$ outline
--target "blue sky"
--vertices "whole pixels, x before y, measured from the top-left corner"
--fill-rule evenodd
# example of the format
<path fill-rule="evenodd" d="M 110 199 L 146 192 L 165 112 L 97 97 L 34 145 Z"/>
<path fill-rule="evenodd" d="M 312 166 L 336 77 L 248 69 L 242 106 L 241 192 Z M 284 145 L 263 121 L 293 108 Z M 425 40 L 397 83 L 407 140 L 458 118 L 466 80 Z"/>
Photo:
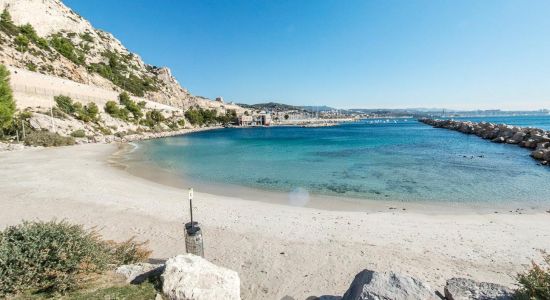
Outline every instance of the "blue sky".
<path fill-rule="evenodd" d="M 380 0 L 376 1 L 360 0 L 290 0 L 254 1 L 201 0 L 188 1 L 166 0 L 162 1 L 142 0 L 63 0 L 67 5 L 89 20 L 95 27 L 111 32 L 132 51 L 140 55 L 146 63 L 170 67 L 180 83 L 194 94 L 209 97 L 223 96 L 227 100 L 245 103 L 276 101 L 290 104 L 327 105 L 342 108 L 393 108 L 418 107 L 530 109 L 550 108 L 550 1 L 464 0 L 457 1 L 435 0 Z"/>

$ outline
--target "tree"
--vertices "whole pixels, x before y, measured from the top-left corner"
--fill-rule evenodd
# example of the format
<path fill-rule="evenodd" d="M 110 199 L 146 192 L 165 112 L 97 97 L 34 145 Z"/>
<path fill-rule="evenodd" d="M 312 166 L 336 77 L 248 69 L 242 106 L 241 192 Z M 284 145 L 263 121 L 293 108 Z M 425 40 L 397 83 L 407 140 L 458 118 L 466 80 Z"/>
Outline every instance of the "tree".
<path fill-rule="evenodd" d="M 4 65 L 0 65 L 0 129 L 4 130 L 11 125 L 16 109 L 16 107 L 11 88 L 9 84 L 9 72 Z"/>
<path fill-rule="evenodd" d="M 289 115 L 287 114 L 285 114 L 284 117 L 285 120 L 288 120 L 289 119 Z"/>

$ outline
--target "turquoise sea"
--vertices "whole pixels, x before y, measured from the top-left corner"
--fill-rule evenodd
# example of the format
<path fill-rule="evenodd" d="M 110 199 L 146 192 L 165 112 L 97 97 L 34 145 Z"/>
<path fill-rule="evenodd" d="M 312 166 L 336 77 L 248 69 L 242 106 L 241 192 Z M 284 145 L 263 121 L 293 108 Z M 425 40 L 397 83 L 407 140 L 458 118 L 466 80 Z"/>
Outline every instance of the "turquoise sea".
<path fill-rule="evenodd" d="M 440 202 L 481 203 L 488 206 L 504 204 L 546 207 L 550 204 L 550 167 L 541 166 L 529 156 L 530 151 L 514 145 L 496 144 L 474 136 L 448 130 L 434 128 L 420 123 L 413 119 L 397 119 L 393 120 L 365 120 L 333 127 L 312 128 L 288 127 L 219 129 L 180 136 L 139 142 L 135 153 L 142 159 L 169 170 L 182 177 L 205 183 L 220 183 L 288 193 L 296 191 L 349 198 L 411 202 Z M 550 116 L 537 117 L 514 117 L 470 118 L 474 121 L 486 121 L 550 129 Z"/>

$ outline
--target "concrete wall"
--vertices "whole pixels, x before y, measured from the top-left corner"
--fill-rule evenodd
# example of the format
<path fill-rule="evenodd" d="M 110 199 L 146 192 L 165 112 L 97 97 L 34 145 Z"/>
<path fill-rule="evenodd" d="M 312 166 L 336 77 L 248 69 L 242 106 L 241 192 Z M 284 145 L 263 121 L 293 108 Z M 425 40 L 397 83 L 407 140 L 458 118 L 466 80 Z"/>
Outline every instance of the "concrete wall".
<path fill-rule="evenodd" d="M 8 67 L 11 73 L 10 78 L 10 83 L 14 92 L 14 96 L 18 108 L 35 107 L 50 107 L 54 104 L 53 97 L 59 95 L 70 96 L 73 100 L 86 104 L 90 102 L 94 102 L 102 109 L 107 101 L 117 101 L 119 92 L 89 85 L 83 84 L 62 78 L 30 71 L 14 67 Z M 138 97 L 131 97 L 136 102 L 143 101 L 147 102 L 146 108 L 153 108 L 165 111 L 182 111 L 173 107 Z"/>

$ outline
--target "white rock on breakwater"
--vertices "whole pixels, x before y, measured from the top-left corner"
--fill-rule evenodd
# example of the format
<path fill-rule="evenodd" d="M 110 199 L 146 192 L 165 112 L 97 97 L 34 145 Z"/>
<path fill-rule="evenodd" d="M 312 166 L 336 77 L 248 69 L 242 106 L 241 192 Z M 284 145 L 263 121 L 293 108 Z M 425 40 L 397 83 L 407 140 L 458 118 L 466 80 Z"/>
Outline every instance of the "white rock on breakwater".
<path fill-rule="evenodd" d="M 468 134 L 473 134 L 485 139 L 489 139 L 493 142 L 498 143 L 516 144 L 525 148 L 533 149 L 531 156 L 535 159 L 541 161 L 541 165 L 550 165 L 550 132 L 537 128 L 513 126 L 504 124 L 495 124 L 487 122 L 455 121 L 457 120 L 443 120 L 424 118 L 418 121 L 437 128 L 443 128 L 457 131 Z"/>

